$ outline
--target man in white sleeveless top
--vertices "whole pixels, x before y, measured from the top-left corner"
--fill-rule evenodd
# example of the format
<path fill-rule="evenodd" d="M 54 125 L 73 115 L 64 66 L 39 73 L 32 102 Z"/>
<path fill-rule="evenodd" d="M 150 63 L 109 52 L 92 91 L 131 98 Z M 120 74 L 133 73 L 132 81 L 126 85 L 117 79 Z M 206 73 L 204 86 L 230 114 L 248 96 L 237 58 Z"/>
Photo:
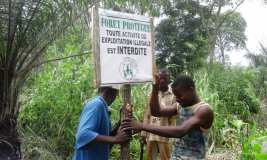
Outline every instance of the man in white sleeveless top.
<path fill-rule="evenodd" d="M 206 134 L 209 129 L 212 125 L 214 116 L 212 111 L 208 104 L 201 101 L 198 96 L 196 91 L 194 82 L 191 77 L 184 75 L 179 75 L 176 79 L 171 85 L 173 94 L 176 96 L 176 100 L 180 105 L 180 107 L 161 107 L 159 103 L 159 99 L 158 95 L 159 91 L 159 79 L 160 78 L 156 77 L 156 82 L 153 86 L 151 99 L 150 102 L 150 111 L 153 116 L 162 116 L 167 117 L 177 115 L 177 121 L 176 126 L 160 126 L 145 124 L 133 121 L 132 119 L 125 120 L 123 123 L 123 128 L 127 129 L 142 130 L 165 137 L 171 138 L 175 138 L 176 142 L 173 147 L 171 160 L 201 160 L 205 159 L 206 141 Z"/>

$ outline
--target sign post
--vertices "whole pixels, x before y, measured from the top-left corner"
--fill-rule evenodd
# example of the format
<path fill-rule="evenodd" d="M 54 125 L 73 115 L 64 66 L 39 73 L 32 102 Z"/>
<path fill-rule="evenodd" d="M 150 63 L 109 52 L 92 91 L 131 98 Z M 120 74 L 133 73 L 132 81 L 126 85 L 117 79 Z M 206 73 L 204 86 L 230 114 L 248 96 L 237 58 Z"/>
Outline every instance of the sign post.
<path fill-rule="evenodd" d="M 130 108 L 126 108 L 128 104 L 131 104 L 131 88 L 130 84 L 127 84 L 123 86 L 122 91 L 123 106 L 122 111 L 122 120 L 126 119 L 128 117 L 129 109 Z M 129 153 L 130 153 L 129 148 L 130 143 L 126 143 L 122 145 L 121 144 L 120 160 L 130 160 Z M 132 108 L 129 110 L 132 111 Z"/>
<path fill-rule="evenodd" d="M 105 86 L 123 85 L 122 92 L 123 103 L 124 103 L 122 111 L 123 111 L 122 120 L 128 117 L 126 104 L 131 104 L 131 84 L 139 83 L 152 82 L 153 80 L 153 75 L 155 67 L 154 64 L 154 41 L 153 22 L 153 18 L 138 15 L 119 12 L 95 8 L 92 11 L 93 19 L 92 36 L 95 72 L 96 87 Z M 121 160 L 129 160 L 129 143 L 121 146 Z"/>
<path fill-rule="evenodd" d="M 100 40 L 99 31 L 99 19 L 98 8 L 98 4 L 97 2 L 95 7 L 94 5 L 92 8 L 92 33 L 91 31 L 92 49 L 94 62 L 95 80 L 94 82 L 96 87 L 99 87 L 100 85 L 101 74 L 100 73 L 100 51 L 99 44 Z"/>

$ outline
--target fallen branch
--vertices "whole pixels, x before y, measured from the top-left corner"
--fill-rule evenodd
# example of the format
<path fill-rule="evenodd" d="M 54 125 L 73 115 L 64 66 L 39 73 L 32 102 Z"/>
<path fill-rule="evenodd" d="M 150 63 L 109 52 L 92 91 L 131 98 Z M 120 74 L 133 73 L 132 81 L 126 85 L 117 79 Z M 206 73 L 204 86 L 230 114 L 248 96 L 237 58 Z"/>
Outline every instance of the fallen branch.
<path fill-rule="evenodd" d="M 213 141 L 207 153 L 207 155 L 211 155 L 212 152 L 215 145 L 215 141 Z"/>

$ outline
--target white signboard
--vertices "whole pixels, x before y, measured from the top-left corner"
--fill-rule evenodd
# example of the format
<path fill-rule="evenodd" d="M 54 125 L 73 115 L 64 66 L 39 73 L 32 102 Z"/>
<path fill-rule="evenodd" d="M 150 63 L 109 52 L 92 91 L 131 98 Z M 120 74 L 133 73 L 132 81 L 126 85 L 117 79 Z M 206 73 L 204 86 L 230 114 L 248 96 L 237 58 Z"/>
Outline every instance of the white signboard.
<path fill-rule="evenodd" d="M 152 52 L 151 31 L 150 18 L 143 16 L 124 13 L 100 9 L 99 10 L 99 19 L 100 45 L 99 43 L 100 51 L 100 85 L 102 86 L 115 84 L 119 84 L 147 82 L 153 82 L 152 69 L 152 59 L 153 57 Z"/>

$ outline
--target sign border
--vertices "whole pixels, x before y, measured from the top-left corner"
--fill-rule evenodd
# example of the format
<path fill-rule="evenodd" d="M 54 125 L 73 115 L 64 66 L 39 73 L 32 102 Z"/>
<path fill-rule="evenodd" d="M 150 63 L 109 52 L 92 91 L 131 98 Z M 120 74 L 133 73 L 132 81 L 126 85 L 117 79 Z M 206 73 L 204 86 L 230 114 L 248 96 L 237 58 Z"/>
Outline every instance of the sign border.
<path fill-rule="evenodd" d="M 136 84 L 154 82 L 154 74 L 156 73 L 155 52 L 154 48 L 155 44 L 154 27 L 154 18 L 152 17 L 147 17 L 139 15 L 133 14 L 123 13 L 129 18 L 122 18 L 117 16 L 115 16 L 122 12 L 120 12 L 109 10 L 107 10 L 99 8 L 99 10 L 96 6 L 92 6 L 92 34 L 91 32 L 92 40 L 92 50 L 93 54 L 94 68 L 95 78 L 94 83 L 96 87 L 102 86 L 119 85 L 132 84 Z M 151 40 L 151 44 L 152 64 L 152 75 L 153 79 L 151 81 L 149 80 L 131 82 L 127 82 L 109 83 L 101 83 L 101 66 L 100 61 L 101 63 L 100 54 L 100 36 L 99 19 L 99 15 L 101 15 L 107 17 L 113 17 L 117 18 L 126 19 L 143 22 L 150 24 Z M 132 17 L 133 15 L 145 19 L 147 18 L 148 21 L 144 21 L 133 18 Z M 103 15 L 98 12 L 107 12 L 111 13 L 111 16 Z"/>

